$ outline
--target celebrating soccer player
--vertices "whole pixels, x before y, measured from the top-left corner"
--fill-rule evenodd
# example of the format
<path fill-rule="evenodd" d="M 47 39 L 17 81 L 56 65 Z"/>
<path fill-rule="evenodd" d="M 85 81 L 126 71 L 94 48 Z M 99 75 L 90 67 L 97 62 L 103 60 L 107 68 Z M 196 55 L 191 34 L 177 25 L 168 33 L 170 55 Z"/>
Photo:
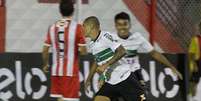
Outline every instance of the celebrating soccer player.
<path fill-rule="evenodd" d="M 123 63 L 130 65 L 131 68 L 134 73 L 135 73 L 139 80 L 143 80 L 142 79 L 140 71 L 139 57 L 138 55 L 139 51 L 143 52 L 144 53 L 148 53 L 156 60 L 171 68 L 174 73 L 181 79 L 182 79 L 182 76 L 170 62 L 160 53 L 155 50 L 154 49 L 152 45 L 138 32 L 133 32 L 135 33 L 130 32 L 131 24 L 130 20 L 130 16 L 126 13 L 124 12 L 120 12 L 122 13 L 117 14 L 114 19 L 115 25 L 117 32 L 114 33 L 114 38 L 123 45 L 127 52 L 126 56 L 124 57 L 126 61 Z"/>
<path fill-rule="evenodd" d="M 124 59 L 121 58 L 126 54 L 126 52 L 122 45 L 114 39 L 111 33 L 103 31 L 100 30 L 100 25 L 99 21 L 96 17 L 92 16 L 93 17 L 88 17 L 84 22 L 83 24 L 84 30 L 86 36 L 91 38 L 92 42 L 89 46 L 91 52 L 94 56 L 96 61 L 93 65 L 91 69 L 88 77 L 85 84 L 85 89 L 87 89 L 91 82 L 91 80 L 93 76 L 96 71 L 99 73 L 105 75 L 100 79 L 105 79 L 106 83 L 104 83 L 104 84 L 97 93 L 94 100 L 97 101 L 109 101 L 113 98 L 119 97 L 123 97 L 126 101 L 144 101 L 145 99 L 144 95 L 144 91 L 139 82 L 133 75 L 129 65 L 121 65 L 124 60 Z"/>

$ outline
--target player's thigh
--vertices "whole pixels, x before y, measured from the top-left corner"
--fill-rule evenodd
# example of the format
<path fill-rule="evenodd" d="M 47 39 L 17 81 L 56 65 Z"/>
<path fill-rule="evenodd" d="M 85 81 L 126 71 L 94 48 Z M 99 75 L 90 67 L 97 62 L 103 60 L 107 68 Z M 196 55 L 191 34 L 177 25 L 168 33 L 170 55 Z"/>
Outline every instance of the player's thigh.
<path fill-rule="evenodd" d="M 95 96 L 94 101 L 111 101 L 109 97 L 103 96 Z"/>
<path fill-rule="evenodd" d="M 133 72 L 125 81 L 121 82 L 118 86 L 118 91 L 119 91 L 121 96 L 122 96 L 125 101 L 145 101 L 146 97 L 145 99 L 144 91 L 141 85 L 134 75 Z"/>

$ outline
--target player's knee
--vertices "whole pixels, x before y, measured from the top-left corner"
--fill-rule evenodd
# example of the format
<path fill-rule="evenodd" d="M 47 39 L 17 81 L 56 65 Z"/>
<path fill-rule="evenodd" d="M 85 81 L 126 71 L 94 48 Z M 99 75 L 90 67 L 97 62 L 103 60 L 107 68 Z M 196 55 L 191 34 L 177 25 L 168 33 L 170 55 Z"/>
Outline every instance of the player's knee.
<path fill-rule="evenodd" d="M 110 101 L 110 98 L 109 98 L 105 96 L 96 96 L 94 99 L 94 101 Z"/>

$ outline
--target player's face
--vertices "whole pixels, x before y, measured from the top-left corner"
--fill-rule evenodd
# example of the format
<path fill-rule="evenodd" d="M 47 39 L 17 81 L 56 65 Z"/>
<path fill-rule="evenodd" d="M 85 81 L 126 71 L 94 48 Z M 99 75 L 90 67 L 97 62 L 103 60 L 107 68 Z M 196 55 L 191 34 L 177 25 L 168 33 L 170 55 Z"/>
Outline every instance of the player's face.
<path fill-rule="evenodd" d="M 123 38 L 128 37 L 130 28 L 131 27 L 130 22 L 131 21 L 123 19 L 119 19 L 115 21 L 115 25 L 118 35 Z"/>
<path fill-rule="evenodd" d="M 92 38 L 92 29 L 90 28 L 91 27 L 84 24 L 83 27 L 84 33 L 86 37 L 88 37 Z"/>

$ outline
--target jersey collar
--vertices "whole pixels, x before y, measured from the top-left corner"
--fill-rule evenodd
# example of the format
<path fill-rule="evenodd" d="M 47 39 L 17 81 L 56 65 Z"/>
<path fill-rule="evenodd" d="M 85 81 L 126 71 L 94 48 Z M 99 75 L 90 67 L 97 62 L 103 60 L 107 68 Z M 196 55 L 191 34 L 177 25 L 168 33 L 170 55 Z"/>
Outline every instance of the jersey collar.
<path fill-rule="evenodd" d="M 72 17 L 64 17 L 60 20 L 67 21 L 71 21 L 72 19 Z"/>

